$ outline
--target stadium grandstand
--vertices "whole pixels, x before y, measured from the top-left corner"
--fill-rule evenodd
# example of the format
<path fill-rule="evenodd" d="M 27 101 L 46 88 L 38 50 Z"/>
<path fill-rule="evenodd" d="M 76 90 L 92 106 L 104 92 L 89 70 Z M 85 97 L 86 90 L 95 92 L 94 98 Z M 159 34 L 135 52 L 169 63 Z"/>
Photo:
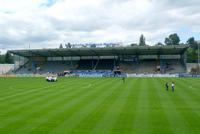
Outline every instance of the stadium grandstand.
<path fill-rule="evenodd" d="M 14 69 L 13 73 L 18 74 L 36 74 L 40 75 L 53 74 L 57 74 L 61 76 L 72 74 L 77 76 L 81 74 L 88 75 L 106 75 L 104 76 L 127 74 L 179 74 L 185 73 L 187 69 L 187 56 L 186 51 L 189 46 L 181 45 L 176 46 L 143 46 L 113 47 L 92 47 L 74 48 L 52 49 L 40 49 L 18 50 L 8 50 L 9 53 L 13 54 L 14 58 Z"/>

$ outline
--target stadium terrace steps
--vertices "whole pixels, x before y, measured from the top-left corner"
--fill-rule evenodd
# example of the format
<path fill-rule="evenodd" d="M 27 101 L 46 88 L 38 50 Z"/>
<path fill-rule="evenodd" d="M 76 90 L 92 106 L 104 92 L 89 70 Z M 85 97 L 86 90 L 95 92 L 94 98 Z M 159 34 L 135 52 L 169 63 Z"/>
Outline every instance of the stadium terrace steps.
<path fill-rule="evenodd" d="M 163 61 L 162 70 L 161 68 L 163 74 L 164 73 L 169 73 L 173 74 L 174 73 L 185 73 L 185 68 L 183 64 L 182 65 L 181 61 L 175 60 L 166 60 L 168 61 Z"/>
<path fill-rule="evenodd" d="M 140 61 L 139 63 L 138 72 L 136 73 L 155 73 L 156 71 L 156 61 Z"/>
<path fill-rule="evenodd" d="M 46 62 L 44 65 L 43 62 L 34 62 L 35 68 L 34 66 L 35 70 L 36 70 L 37 67 L 39 67 L 37 71 L 34 71 L 36 73 L 41 74 L 45 74 L 49 72 L 59 73 L 70 69 L 71 65 L 70 66 L 70 62 L 57 61 L 55 62 Z M 20 69 L 15 73 L 19 74 L 30 74 L 32 73 L 32 69 L 30 61 L 27 65 Z"/>
<path fill-rule="evenodd" d="M 120 62 L 119 64 L 121 71 L 122 69 L 124 73 L 136 73 L 136 63 L 134 62 Z"/>
<path fill-rule="evenodd" d="M 99 60 L 100 59 L 98 59 L 95 65 L 94 70 L 96 70 L 97 65 L 98 67 Z"/>
<path fill-rule="evenodd" d="M 138 65 L 138 70 L 137 67 L 136 62 L 121 62 L 120 64 L 120 68 L 124 71 L 122 72 L 129 73 L 155 73 L 156 69 L 156 61 L 140 61 Z"/>
<path fill-rule="evenodd" d="M 95 63 L 96 65 L 97 60 L 80 60 L 78 63 L 77 71 L 78 70 L 93 70 Z M 92 61 L 93 63 L 93 68 L 92 65 Z"/>
<path fill-rule="evenodd" d="M 46 62 L 34 62 L 34 64 L 31 62 L 26 63 L 26 64 L 16 71 L 16 74 L 32 74 L 33 72 L 37 74 L 47 74 L 48 72 L 59 73 L 69 70 L 71 70 L 71 62 L 69 61 L 55 61 L 51 62 L 50 61 Z M 143 60 L 139 61 L 138 65 L 136 65 L 136 62 L 127 61 L 125 62 L 116 62 L 116 65 L 118 65 L 120 70 L 124 73 L 156 73 L 156 69 L 159 64 L 157 61 L 151 60 Z M 113 70 L 114 68 L 114 60 L 112 59 L 102 59 L 98 60 L 93 60 L 93 63 L 92 62 L 92 60 L 87 60 L 73 61 L 74 68 L 73 69 L 74 70 Z M 170 74 L 177 73 L 185 73 L 185 68 L 181 61 L 175 60 L 163 60 L 162 63 L 161 69 L 161 73 L 172 73 Z M 32 69 L 34 65 L 34 72 Z M 92 63 L 93 65 L 93 69 L 92 67 Z"/>
<path fill-rule="evenodd" d="M 113 70 L 114 66 L 114 60 L 112 59 L 102 59 L 100 60 L 99 61 L 99 62 L 96 68 L 96 70 Z"/>

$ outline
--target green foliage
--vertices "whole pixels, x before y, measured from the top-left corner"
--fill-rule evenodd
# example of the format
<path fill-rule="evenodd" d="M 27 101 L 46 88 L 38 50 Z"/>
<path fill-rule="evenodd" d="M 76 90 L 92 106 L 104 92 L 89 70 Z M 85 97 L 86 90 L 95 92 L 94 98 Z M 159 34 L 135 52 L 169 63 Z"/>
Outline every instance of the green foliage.
<path fill-rule="evenodd" d="M 196 42 L 194 38 L 195 37 L 191 37 L 187 40 L 186 44 L 191 45 L 189 44 L 194 44 Z"/>
<path fill-rule="evenodd" d="M 197 63 L 198 61 L 198 45 L 197 40 L 196 42 L 194 37 L 190 37 L 187 41 L 186 44 L 190 46 L 190 49 L 187 50 L 187 54 L 188 62 L 191 63 Z"/>
<path fill-rule="evenodd" d="M 187 50 L 187 62 L 190 63 L 198 63 L 198 50 L 195 50 L 195 51 L 191 48 Z"/>
<path fill-rule="evenodd" d="M 5 63 L 13 63 L 13 59 L 11 55 L 8 53 L 6 53 L 5 58 Z"/>
<path fill-rule="evenodd" d="M 186 43 L 188 45 L 192 48 L 193 52 L 194 51 L 198 49 L 198 45 L 197 40 L 196 42 L 194 37 L 192 37 L 188 39 Z"/>
<path fill-rule="evenodd" d="M 59 49 L 63 49 L 62 43 L 61 45 L 60 43 Z"/>
<path fill-rule="evenodd" d="M 129 46 L 138 46 L 137 43 L 133 43 Z"/>
<path fill-rule="evenodd" d="M 155 43 L 155 46 L 164 46 L 164 44 L 160 42 L 159 41 L 156 45 Z"/>
<path fill-rule="evenodd" d="M 145 40 L 145 36 L 144 38 L 143 33 L 140 37 L 139 42 L 139 46 L 145 46 L 146 45 Z"/>
<path fill-rule="evenodd" d="M 172 45 L 172 43 L 170 39 L 169 38 L 165 38 L 165 44 L 168 45 Z"/>
<path fill-rule="evenodd" d="M 168 36 L 170 37 L 166 38 L 165 39 L 165 44 L 168 45 L 179 45 L 180 40 L 179 36 L 175 33 Z"/>
<path fill-rule="evenodd" d="M 69 48 L 71 48 L 72 47 L 70 43 L 67 43 L 66 47 Z"/>
<path fill-rule="evenodd" d="M 14 63 L 13 59 L 13 55 L 12 57 L 9 53 L 4 54 L 6 55 L 0 55 L 0 64 L 13 64 Z"/>
<path fill-rule="evenodd" d="M 96 48 L 96 45 L 94 44 L 90 46 L 92 47 L 90 48 Z"/>
<path fill-rule="evenodd" d="M 0 55 L 0 63 L 3 64 L 5 63 L 5 55 Z"/>

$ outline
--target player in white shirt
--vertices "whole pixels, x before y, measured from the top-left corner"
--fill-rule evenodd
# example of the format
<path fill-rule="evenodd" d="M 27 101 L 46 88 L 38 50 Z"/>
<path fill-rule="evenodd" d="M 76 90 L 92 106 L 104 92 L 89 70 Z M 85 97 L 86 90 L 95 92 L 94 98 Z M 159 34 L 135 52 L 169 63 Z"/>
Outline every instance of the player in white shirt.
<path fill-rule="evenodd" d="M 49 83 L 50 79 L 49 81 L 49 76 L 47 76 L 46 78 L 46 82 L 47 80 Z"/>
<path fill-rule="evenodd" d="M 57 77 L 53 76 L 55 77 L 52 77 L 51 81 L 56 82 L 57 81 Z"/>
<path fill-rule="evenodd" d="M 57 77 L 55 76 L 47 76 L 46 79 L 46 81 L 51 82 L 56 82 L 57 81 Z"/>
<path fill-rule="evenodd" d="M 175 86 L 174 82 L 172 82 L 172 90 L 174 93 L 174 88 Z"/>

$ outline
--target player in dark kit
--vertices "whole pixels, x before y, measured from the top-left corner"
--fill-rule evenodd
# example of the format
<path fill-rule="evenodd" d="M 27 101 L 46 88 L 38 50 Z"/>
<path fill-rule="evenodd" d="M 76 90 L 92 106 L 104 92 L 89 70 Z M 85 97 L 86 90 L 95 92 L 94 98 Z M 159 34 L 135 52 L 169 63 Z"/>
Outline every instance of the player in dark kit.
<path fill-rule="evenodd" d="M 166 87 L 167 92 L 168 90 L 168 88 L 169 86 L 167 81 L 165 85 Z"/>
<path fill-rule="evenodd" d="M 123 83 L 125 83 L 125 76 L 123 76 L 122 81 L 123 79 Z"/>

